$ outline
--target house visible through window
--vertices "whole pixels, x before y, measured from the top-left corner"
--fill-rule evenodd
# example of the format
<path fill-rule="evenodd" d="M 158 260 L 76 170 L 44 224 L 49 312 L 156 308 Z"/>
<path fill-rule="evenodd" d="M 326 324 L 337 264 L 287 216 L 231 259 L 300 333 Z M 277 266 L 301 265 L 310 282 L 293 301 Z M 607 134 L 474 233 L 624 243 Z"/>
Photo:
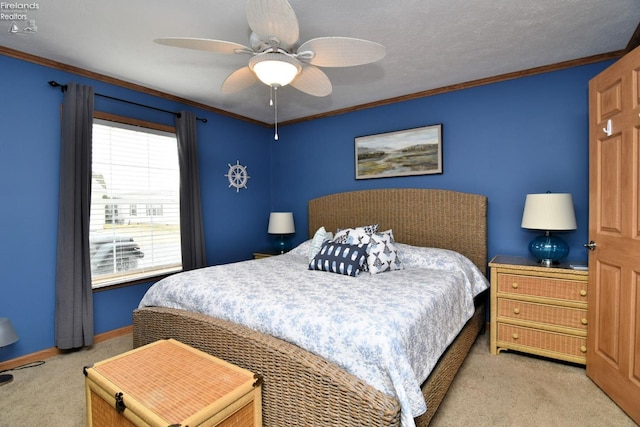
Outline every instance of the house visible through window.
<path fill-rule="evenodd" d="M 93 288 L 136 280 L 181 270 L 179 195 L 179 169 L 177 143 L 175 131 L 160 130 L 147 123 L 128 124 L 126 119 L 119 118 L 115 121 L 94 118 L 93 132 L 91 209 L 90 220 L 90 251 Z"/>

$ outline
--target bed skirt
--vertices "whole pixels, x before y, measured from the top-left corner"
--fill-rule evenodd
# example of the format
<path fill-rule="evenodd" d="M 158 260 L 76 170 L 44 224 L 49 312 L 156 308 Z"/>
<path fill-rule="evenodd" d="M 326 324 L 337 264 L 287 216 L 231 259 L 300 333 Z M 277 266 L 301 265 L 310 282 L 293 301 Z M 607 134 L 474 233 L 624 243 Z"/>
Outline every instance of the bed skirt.
<path fill-rule="evenodd" d="M 400 426 L 400 406 L 396 399 L 381 392 L 321 357 L 308 352 L 295 345 L 237 324 L 184 310 L 155 307 L 136 309 L 133 314 L 133 346 L 138 347 L 161 339 L 172 338 L 217 357 L 263 376 L 263 423 L 264 427 L 277 426 L 306 425 L 312 426 L 331 425 L 360 427 L 365 426 Z M 428 425 L 476 338 L 485 325 L 484 303 L 478 305 L 476 312 L 443 355 L 422 388 L 428 411 L 416 419 L 416 424 L 421 427 Z M 482 294 L 479 299 L 484 301 Z"/>

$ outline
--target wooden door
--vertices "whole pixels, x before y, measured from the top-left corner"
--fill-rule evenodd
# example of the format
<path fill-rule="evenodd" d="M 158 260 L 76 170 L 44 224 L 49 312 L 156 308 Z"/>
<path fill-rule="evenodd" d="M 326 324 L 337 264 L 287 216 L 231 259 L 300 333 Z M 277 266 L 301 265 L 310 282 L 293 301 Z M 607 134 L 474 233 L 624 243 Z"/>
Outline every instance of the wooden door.
<path fill-rule="evenodd" d="M 638 207 L 640 192 L 640 48 L 637 48 L 590 81 L 589 90 L 590 120 L 590 168 L 589 237 L 596 245 L 589 255 L 587 358 L 587 375 L 625 411 L 636 423 L 640 423 L 640 214 Z"/>

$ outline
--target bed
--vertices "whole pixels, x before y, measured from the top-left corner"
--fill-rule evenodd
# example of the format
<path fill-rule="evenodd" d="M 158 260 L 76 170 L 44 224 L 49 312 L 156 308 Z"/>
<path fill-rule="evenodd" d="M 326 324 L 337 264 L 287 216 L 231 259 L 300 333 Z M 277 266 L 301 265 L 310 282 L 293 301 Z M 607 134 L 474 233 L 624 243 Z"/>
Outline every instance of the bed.
<path fill-rule="evenodd" d="M 263 422 L 265 426 L 290 425 L 401 426 L 401 406 L 398 400 L 328 360 L 289 342 L 230 321 L 175 308 L 159 307 L 140 307 L 133 314 L 134 343 L 136 347 L 164 338 L 173 338 L 257 373 L 263 377 Z M 483 196 L 443 190 L 421 189 L 382 189 L 350 192 L 325 196 L 309 201 L 309 238 L 321 227 L 331 230 L 355 225 L 378 223 L 381 230 L 392 229 L 396 241 L 409 245 L 450 249 L 463 255 L 474 263 L 482 273 L 486 275 L 486 219 L 487 199 Z M 485 293 L 475 297 L 472 315 L 443 354 L 420 388 L 427 408 L 426 412 L 413 420 L 417 426 L 428 425 L 476 337 L 485 324 L 484 305 Z"/>

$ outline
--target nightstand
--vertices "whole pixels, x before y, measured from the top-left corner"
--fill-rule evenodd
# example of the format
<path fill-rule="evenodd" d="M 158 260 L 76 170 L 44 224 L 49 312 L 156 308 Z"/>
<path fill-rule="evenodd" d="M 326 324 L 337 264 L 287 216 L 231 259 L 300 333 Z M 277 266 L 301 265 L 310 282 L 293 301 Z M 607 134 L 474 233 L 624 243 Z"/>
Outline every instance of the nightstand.
<path fill-rule="evenodd" d="M 556 267 L 542 267 L 533 260 L 524 257 L 502 256 L 498 255 L 489 264 L 491 271 L 491 289 L 490 350 L 493 355 L 508 349 L 586 365 L 587 303 L 587 291 L 588 271 L 571 269 L 568 264 L 562 264 Z"/>
<path fill-rule="evenodd" d="M 265 258 L 282 254 L 278 251 L 272 250 L 265 250 L 267 251 L 255 252 L 253 254 L 254 259 L 258 259 Z"/>

